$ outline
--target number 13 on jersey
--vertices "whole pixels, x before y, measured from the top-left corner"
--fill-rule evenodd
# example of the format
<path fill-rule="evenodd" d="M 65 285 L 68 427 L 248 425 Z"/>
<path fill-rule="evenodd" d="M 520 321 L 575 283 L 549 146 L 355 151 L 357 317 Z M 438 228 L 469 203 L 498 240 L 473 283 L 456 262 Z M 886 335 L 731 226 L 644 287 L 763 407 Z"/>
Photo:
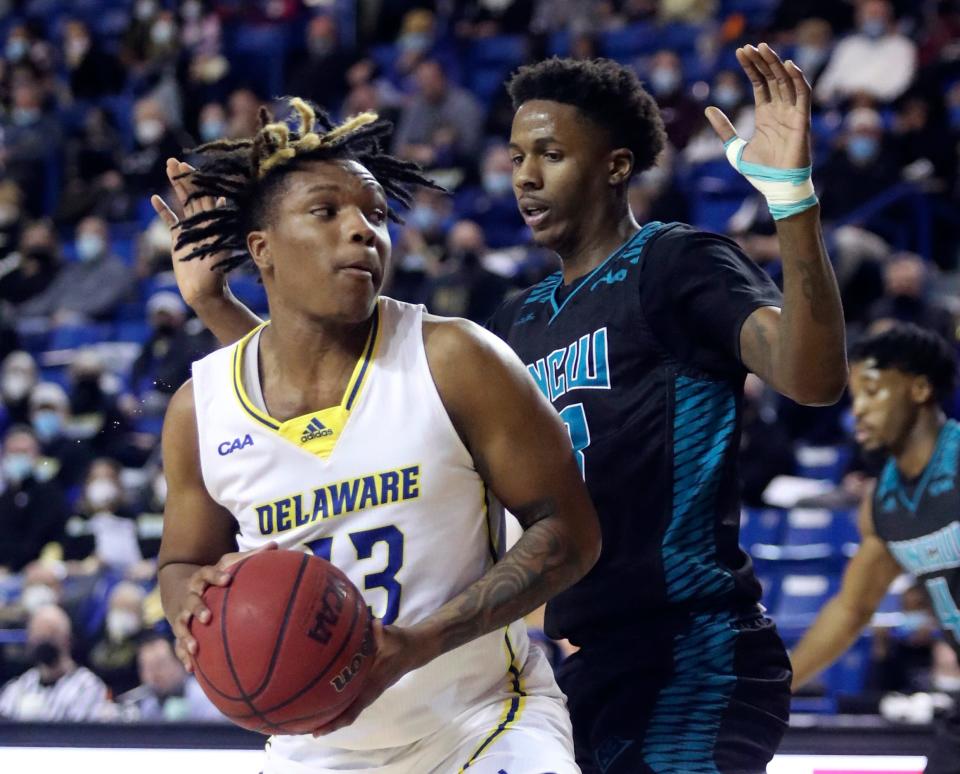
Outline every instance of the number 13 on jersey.
<path fill-rule="evenodd" d="M 558 413 L 566 426 L 571 440 L 576 461 L 580 469 L 581 476 L 585 478 L 585 461 L 584 450 L 590 445 L 590 435 L 583 403 L 578 403 L 566 407 Z"/>

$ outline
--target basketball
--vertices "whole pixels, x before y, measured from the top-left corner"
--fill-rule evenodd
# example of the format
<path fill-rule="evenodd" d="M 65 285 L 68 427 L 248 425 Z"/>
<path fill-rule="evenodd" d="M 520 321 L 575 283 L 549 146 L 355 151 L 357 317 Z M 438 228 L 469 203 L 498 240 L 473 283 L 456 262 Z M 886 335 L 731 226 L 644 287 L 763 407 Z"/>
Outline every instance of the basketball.
<path fill-rule="evenodd" d="M 340 570 L 322 558 L 296 551 L 278 550 L 254 554 L 227 569 L 233 580 L 225 587 L 209 586 L 202 597 L 212 616 L 206 625 L 193 620 L 190 628 L 198 646 L 194 660 L 196 677 L 208 697 L 228 717 L 242 727 L 268 734 L 307 734 L 333 719 L 349 706 L 365 682 L 374 654 L 372 619 L 362 595 Z"/>

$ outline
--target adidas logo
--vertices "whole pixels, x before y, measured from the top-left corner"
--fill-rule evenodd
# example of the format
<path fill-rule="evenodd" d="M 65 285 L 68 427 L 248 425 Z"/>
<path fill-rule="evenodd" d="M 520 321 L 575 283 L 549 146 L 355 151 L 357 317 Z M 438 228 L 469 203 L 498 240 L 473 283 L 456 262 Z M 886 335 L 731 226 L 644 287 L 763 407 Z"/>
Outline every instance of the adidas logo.
<path fill-rule="evenodd" d="M 313 418 L 308 424 L 301 437 L 301 443 L 303 443 L 320 438 L 329 436 L 333 434 L 333 430 L 328 428 L 316 418 Z"/>

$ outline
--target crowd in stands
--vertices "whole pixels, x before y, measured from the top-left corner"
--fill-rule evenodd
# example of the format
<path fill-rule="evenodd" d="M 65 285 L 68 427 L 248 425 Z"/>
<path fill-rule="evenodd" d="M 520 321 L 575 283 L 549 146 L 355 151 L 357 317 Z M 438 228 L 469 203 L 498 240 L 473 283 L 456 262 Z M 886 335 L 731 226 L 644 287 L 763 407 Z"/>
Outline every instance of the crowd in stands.
<path fill-rule="evenodd" d="M 381 0 L 0 0 L 0 686 L 0 717 L 28 719 L 210 719 L 212 709 L 172 653 L 154 582 L 165 492 L 158 442 L 164 407 L 198 358 L 217 345 L 179 298 L 170 268 L 168 233 L 148 203 L 155 192 L 172 202 L 164 164 L 201 142 L 252 135 L 260 108 L 284 93 L 310 98 L 339 118 L 371 109 L 395 121 L 394 153 L 422 164 L 450 193 L 420 190 L 402 225 L 392 226 L 393 268 L 386 294 L 483 323 L 506 295 L 556 270 L 556 257 L 531 245 L 513 198 L 508 141 L 512 111 L 503 83 L 516 66 L 547 56 L 610 56 L 635 67 L 661 107 L 670 143 L 659 165 L 634 179 L 629 197 L 638 220 L 682 220 L 732 237 L 777 280 L 780 272 L 774 226 L 761 199 L 729 165 L 702 111 L 710 103 L 724 110 L 745 137 L 753 130 L 752 92 L 732 53 L 738 44 L 766 40 L 803 69 L 814 88 L 814 177 L 851 336 L 900 320 L 916 322 L 957 343 L 960 113 L 960 0 Z M 768 484 L 780 475 L 809 475 L 834 481 L 818 507 L 852 508 L 877 462 L 858 455 L 850 440 L 849 408 L 801 409 L 751 379 L 747 388 L 743 471 L 745 504 L 762 516 L 771 506 Z M 903 663 L 929 668 L 939 657 L 927 607 L 914 600 L 914 614 L 875 638 L 871 687 L 884 690 L 917 687 Z M 263 292 L 252 272 L 236 271 L 230 287 L 257 312 L 265 313 Z M 830 462 L 822 470 L 807 459 L 827 449 Z M 948 662 L 940 667 L 941 681 L 959 680 Z"/>

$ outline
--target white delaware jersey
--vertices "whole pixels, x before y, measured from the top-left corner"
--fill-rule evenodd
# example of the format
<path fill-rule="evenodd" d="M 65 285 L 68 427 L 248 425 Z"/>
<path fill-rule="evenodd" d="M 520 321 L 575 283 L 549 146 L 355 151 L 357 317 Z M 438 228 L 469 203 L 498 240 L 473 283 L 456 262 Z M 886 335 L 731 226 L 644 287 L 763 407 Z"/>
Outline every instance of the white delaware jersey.
<path fill-rule="evenodd" d="M 192 367 L 203 480 L 212 498 L 232 513 L 239 524 L 238 546 L 243 552 L 275 540 L 281 548 L 305 550 L 329 559 L 359 587 L 374 614 L 388 624 L 411 625 L 422 620 L 485 573 L 499 554 L 503 531 L 502 509 L 489 507 L 486 489 L 442 404 L 427 364 L 422 332 L 423 308 L 381 297 L 367 343 L 339 405 L 282 422 L 267 415 L 257 373 L 258 329 L 236 344 L 216 351 Z M 389 689 L 350 726 L 315 741 L 311 736 L 279 736 L 272 739 L 271 753 L 292 761 L 309 762 L 318 745 L 359 751 L 408 745 L 433 733 L 451 719 L 494 696 L 506 697 L 500 726 L 508 726 L 523 708 L 523 695 L 537 688 L 523 682 L 529 646 L 524 624 L 516 622 L 446 654 L 406 676 Z M 550 675 L 538 681 L 546 692 L 558 693 Z"/>

